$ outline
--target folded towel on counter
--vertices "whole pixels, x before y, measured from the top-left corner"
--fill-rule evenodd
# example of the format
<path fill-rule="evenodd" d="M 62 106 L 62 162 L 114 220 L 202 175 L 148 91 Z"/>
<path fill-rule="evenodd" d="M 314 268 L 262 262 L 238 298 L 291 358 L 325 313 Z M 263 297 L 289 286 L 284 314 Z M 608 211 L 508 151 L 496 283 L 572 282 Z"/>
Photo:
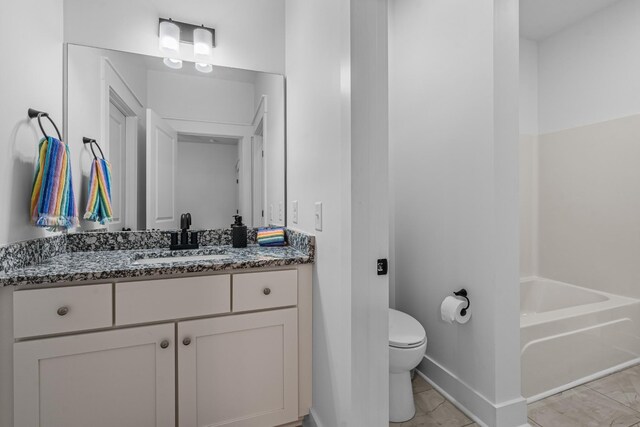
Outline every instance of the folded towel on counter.
<path fill-rule="evenodd" d="M 109 162 L 104 159 L 95 159 L 92 163 L 89 184 L 89 192 L 86 210 L 84 218 L 90 221 L 98 222 L 104 224 L 112 220 L 111 189 L 111 167 Z"/>
<path fill-rule="evenodd" d="M 56 231 L 75 227 L 78 223 L 78 215 L 73 190 L 69 148 L 67 144 L 52 137 L 42 138 L 39 144 L 39 157 L 32 189 L 31 202 L 31 220 L 36 226 L 46 228 L 52 231 Z"/>
<path fill-rule="evenodd" d="M 285 232 L 283 228 L 259 228 L 257 235 L 257 241 L 260 246 L 282 246 L 286 245 Z"/>

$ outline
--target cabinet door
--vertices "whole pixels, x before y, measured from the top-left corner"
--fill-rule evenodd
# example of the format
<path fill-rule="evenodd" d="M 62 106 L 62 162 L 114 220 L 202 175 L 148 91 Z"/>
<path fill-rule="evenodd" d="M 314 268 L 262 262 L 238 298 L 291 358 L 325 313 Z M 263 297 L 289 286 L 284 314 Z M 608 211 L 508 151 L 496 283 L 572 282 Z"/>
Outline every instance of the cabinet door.
<path fill-rule="evenodd" d="M 14 407 L 15 425 L 23 427 L 132 427 L 175 426 L 175 365 L 174 324 L 158 325 L 20 342 L 14 345 Z"/>
<path fill-rule="evenodd" d="M 209 426 L 258 427 L 275 426 L 298 420 L 298 385 L 297 308 L 280 310 L 182 322 L 178 323 L 178 367 L 179 423 L 181 427 Z"/>

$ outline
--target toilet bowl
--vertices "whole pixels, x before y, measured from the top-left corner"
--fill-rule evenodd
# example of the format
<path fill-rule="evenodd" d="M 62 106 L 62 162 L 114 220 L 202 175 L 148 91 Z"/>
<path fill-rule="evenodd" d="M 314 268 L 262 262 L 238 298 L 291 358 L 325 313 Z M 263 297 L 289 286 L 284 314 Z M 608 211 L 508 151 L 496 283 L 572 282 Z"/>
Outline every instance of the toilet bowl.
<path fill-rule="evenodd" d="M 414 417 L 415 411 L 410 372 L 414 368 L 420 363 L 426 351 L 427 341 L 425 330 L 417 320 L 405 313 L 389 308 L 389 421 L 394 422 L 404 422 Z"/>

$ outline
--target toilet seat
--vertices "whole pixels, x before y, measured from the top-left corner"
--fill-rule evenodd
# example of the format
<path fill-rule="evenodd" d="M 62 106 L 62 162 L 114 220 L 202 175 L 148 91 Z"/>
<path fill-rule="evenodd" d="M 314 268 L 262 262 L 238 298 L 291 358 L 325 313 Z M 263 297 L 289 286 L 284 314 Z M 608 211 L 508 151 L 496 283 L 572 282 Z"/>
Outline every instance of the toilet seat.
<path fill-rule="evenodd" d="M 407 314 L 393 309 L 389 309 L 389 346 L 394 348 L 407 349 L 419 347 L 426 341 L 426 332 L 420 323 L 414 318 Z"/>

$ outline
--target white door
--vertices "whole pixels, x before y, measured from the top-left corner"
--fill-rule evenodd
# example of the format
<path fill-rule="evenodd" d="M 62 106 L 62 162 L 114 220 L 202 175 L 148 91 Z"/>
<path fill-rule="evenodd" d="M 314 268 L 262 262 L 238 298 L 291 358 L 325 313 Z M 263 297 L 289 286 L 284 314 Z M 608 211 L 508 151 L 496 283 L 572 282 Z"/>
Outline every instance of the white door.
<path fill-rule="evenodd" d="M 229 426 L 238 427 L 260 427 L 280 425 L 298 420 L 298 361 L 297 308 L 182 322 L 178 323 L 178 367 L 179 427 Z"/>
<path fill-rule="evenodd" d="M 163 324 L 150 326 L 20 342 L 14 344 L 14 425 L 29 427 L 175 427 L 175 365 L 174 324 Z M 168 347 L 161 344 L 166 340 Z"/>
<path fill-rule="evenodd" d="M 252 191 L 253 199 L 252 203 L 253 207 L 253 226 L 256 227 L 265 226 L 264 184 L 263 173 L 264 152 L 263 147 L 263 138 L 259 135 L 254 135 L 252 139 Z"/>
<path fill-rule="evenodd" d="M 126 117 L 111 101 L 109 104 L 109 126 L 108 159 L 111 165 L 112 178 L 111 185 L 111 195 L 113 218 L 108 227 L 110 231 L 117 231 L 127 227 L 125 220 L 127 217 L 126 213 L 127 187 L 126 167 L 127 163 L 126 154 Z M 95 152 L 99 155 L 98 151 Z"/>
<path fill-rule="evenodd" d="M 146 167 L 147 171 L 146 182 L 146 214 L 147 218 L 146 225 L 147 229 L 156 229 L 165 230 L 178 228 L 176 200 L 177 150 L 177 132 L 163 119 L 151 109 L 147 109 L 147 136 Z"/>

